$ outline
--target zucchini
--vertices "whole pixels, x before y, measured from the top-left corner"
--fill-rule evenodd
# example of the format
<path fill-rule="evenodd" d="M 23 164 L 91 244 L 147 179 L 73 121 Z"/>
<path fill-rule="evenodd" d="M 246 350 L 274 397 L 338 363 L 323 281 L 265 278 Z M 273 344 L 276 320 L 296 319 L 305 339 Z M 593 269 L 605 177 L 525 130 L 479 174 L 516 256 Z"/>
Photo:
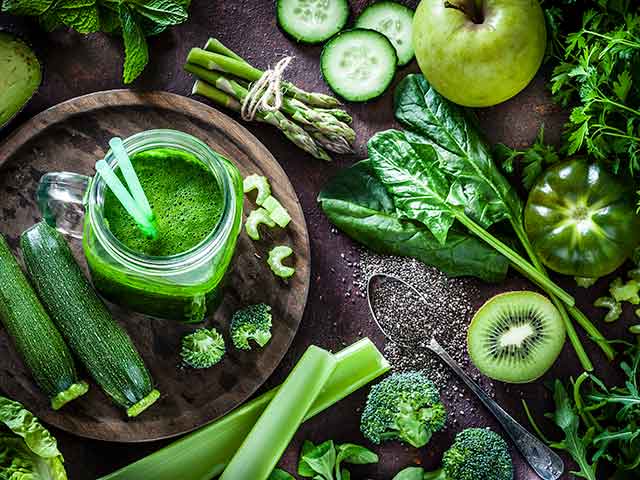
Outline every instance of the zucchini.
<path fill-rule="evenodd" d="M 159 392 L 154 389 L 151 377 L 134 345 L 125 331 L 113 318 L 105 305 L 97 295 L 76 262 L 67 243 L 57 231 L 41 221 L 21 235 L 21 246 L 27 270 L 37 293 L 72 350 L 95 380 L 114 402 L 125 409 L 129 417 L 135 417 L 159 399 Z"/>
<path fill-rule="evenodd" d="M 52 409 L 57 410 L 70 401 L 86 393 L 89 385 L 79 379 L 71 352 L 51 319 L 46 312 L 10 250 L 5 238 L 0 234 L 0 319 L 12 340 L 17 350 L 39 386 L 50 397 Z"/>

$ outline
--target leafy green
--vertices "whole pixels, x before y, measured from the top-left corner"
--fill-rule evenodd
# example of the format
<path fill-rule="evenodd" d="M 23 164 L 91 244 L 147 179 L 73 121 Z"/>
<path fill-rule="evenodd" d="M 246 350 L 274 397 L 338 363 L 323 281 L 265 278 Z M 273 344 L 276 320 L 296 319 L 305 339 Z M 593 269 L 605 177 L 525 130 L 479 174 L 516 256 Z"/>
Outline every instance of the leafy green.
<path fill-rule="evenodd" d="M 355 465 L 370 464 L 377 463 L 379 459 L 377 455 L 364 447 L 349 443 L 337 445 L 331 440 L 326 441 L 316 446 L 311 442 L 307 440 L 303 444 L 300 458 L 298 466 L 298 474 L 306 478 L 312 478 L 315 480 L 350 480 L 350 473 L 345 469 L 341 467 L 343 463 Z"/>
<path fill-rule="evenodd" d="M 107 33 L 122 34 L 125 50 L 125 59 L 123 71 L 123 83 L 130 83 L 138 77 L 148 63 L 149 55 L 146 37 L 160 33 L 168 27 L 182 23 L 187 20 L 190 0 L 2 0 L 2 11 L 16 15 L 37 16 L 43 28 L 49 32 L 61 27 L 68 27 L 85 34 L 101 31 Z"/>
<path fill-rule="evenodd" d="M 268 479 L 269 480 L 295 480 L 295 478 L 287 472 L 281 469 L 276 468 L 270 475 Z"/>
<path fill-rule="evenodd" d="M 393 478 L 393 480 L 424 480 L 424 469 L 420 467 L 408 467 L 399 472 Z"/>
<path fill-rule="evenodd" d="M 522 184 L 526 190 L 530 190 L 537 179 L 549 165 L 552 165 L 560 160 L 557 150 L 553 145 L 547 145 L 544 140 L 544 124 L 540 129 L 533 145 L 524 150 L 516 150 L 502 144 L 496 145 L 493 151 L 494 156 L 501 165 L 504 171 L 509 174 L 514 174 L 516 163 L 522 166 Z"/>
<path fill-rule="evenodd" d="M 0 477 L 12 480 L 66 480 L 67 476 L 64 468 L 62 455 L 58 449 L 56 440 L 40 423 L 36 418 L 19 403 L 0 396 L 0 450 Z"/>

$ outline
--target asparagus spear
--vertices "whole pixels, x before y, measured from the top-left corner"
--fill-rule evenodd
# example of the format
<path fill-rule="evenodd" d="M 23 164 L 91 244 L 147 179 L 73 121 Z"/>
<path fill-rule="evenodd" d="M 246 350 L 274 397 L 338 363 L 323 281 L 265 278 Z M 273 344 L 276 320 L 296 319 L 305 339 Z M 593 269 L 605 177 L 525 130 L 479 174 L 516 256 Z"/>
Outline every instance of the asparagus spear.
<path fill-rule="evenodd" d="M 333 108 L 341 105 L 341 102 L 334 97 L 319 93 L 312 92 L 308 92 L 299 88 L 290 82 L 284 82 L 286 94 L 311 106 L 326 108 Z M 251 69 L 252 74 L 260 71 L 260 75 L 256 78 L 247 78 L 232 72 L 228 72 L 250 81 L 255 81 L 261 76 L 263 72 L 250 66 L 243 58 L 233 51 L 222 44 L 218 39 L 210 38 L 207 42 L 204 50 L 213 53 L 229 57 L 240 62 L 247 64 Z"/>
<path fill-rule="evenodd" d="M 306 131 L 292 121 L 288 119 L 280 112 L 258 112 L 257 117 L 258 120 L 272 125 L 280 129 L 284 134 L 288 138 L 296 145 L 300 148 L 306 151 L 316 158 L 327 161 L 332 161 L 329 156 L 315 141 Z M 194 85 L 192 92 L 194 94 L 203 96 L 222 106 L 234 109 L 239 112 L 241 107 L 237 100 L 228 93 L 208 83 L 201 80 L 197 80 Z"/>

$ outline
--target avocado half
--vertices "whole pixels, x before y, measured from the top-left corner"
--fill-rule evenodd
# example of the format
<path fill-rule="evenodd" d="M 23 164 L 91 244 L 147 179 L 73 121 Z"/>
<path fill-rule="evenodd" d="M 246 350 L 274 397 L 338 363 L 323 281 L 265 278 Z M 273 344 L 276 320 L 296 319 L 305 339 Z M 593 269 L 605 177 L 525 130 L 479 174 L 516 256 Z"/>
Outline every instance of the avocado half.
<path fill-rule="evenodd" d="M 18 36 L 8 31 L 2 30 L 0 34 L 0 74 L 0 129 L 7 125 L 25 106 L 38 89 L 42 81 L 42 68 L 40 62 L 33 49 L 23 40 Z"/>

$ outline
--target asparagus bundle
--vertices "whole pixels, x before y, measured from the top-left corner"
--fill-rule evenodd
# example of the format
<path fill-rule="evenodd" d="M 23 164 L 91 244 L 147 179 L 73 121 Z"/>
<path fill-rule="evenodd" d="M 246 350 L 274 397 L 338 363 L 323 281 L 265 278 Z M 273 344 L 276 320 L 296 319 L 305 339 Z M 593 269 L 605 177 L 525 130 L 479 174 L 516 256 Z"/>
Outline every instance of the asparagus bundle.
<path fill-rule="evenodd" d="M 348 113 L 340 108 L 341 104 L 336 98 L 324 94 L 305 91 L 289 82 L 282 82 L 282 105 L 278 111 L 258 110 L 254 119 L 278 127 L 295 145 L 317 158 L 324 160 L 331 160 L 327 151 L 341 154 L 353 152 L 352 145 L 355 140 L 355 132 L 350 125 L 352 120 Z M 197 77 L 192 93 L 203 96 L 221 106 L 240 112 L 243 104 L 250 94 L 251 84 L 261 79 L 264 72 L 252 66 L 216 39 L 210 39 L 204 49 L 194 48 L 190 51 L 184 69 Z"/>

